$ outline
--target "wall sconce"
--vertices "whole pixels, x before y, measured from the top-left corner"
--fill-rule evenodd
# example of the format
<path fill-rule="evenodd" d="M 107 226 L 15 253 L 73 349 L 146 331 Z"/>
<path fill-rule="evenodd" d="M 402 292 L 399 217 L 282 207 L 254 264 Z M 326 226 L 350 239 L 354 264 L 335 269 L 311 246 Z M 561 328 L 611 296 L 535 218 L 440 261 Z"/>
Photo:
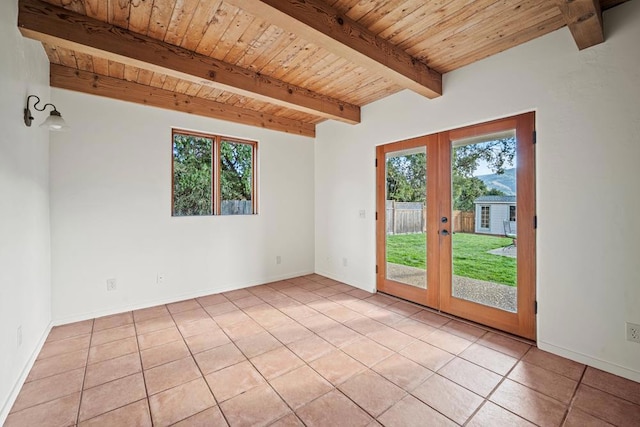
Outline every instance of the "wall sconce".
<path fill-rule="evenodd" d="M 44 111 L 48 105 L 54 109 L 50 113 L 49 117 L 39 126 L 54 131 L 64 131 L 69 127 L 64 120 L 53 104 L 47 103 L 39 109 L 38 105 L 40 102 L 40 98 L 34 94 L 27 97 L 27 105 L 24 111 L 24 121 L 26 126 L 30 127 L 34 118 L 29 107 L 30 99 L 35 97 L 36 101 L 33 107 L 36 111 Z"/>

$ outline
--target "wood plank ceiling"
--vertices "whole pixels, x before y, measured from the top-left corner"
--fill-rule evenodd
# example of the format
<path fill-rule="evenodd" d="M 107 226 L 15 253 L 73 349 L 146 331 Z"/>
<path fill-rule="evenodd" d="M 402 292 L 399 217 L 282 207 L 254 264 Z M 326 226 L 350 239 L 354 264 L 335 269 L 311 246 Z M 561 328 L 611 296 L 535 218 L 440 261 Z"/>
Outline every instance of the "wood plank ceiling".
<path fill-rule="evenodd" d="M 314 137 L 316 124 L 329 118 L 353 124 L 360 121 L 359 107 L 407 88 L 432 98 L 447 92 L 441 85 L 441 75 L 568 25 L 580 49 L 603 42 L 601 9 L 612 7 L 626 0 L 507 0 L 305 0 L 24 0 L 19 0 L 18 25 L 24 36 L 42 41 L 51 64 L 51 86 L 58 87 Z"/>

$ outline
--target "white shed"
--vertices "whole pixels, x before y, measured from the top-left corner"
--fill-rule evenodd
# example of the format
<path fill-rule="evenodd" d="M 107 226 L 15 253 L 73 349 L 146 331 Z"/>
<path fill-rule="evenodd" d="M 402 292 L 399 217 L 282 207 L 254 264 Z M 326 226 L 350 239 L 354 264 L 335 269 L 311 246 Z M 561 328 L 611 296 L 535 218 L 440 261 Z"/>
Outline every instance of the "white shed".
<path fill-rule="evenodd" d="M 480 196 L 474 201 L 475 207 L 475 232 L 483 234 L 505 235 L 505 226 L 504 221 L 509 221 L 511 232 L 516 234 L 516 196 Z"/>

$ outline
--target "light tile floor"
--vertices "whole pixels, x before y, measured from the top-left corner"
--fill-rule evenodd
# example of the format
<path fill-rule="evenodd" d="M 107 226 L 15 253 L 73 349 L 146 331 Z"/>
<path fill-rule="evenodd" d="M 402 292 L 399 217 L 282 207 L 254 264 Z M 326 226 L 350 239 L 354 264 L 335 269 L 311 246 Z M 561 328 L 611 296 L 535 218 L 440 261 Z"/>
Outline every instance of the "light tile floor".
<path fill-rule="evenodd" d="M 511 426 L 521 425 L 564 426 L 640 425 L 640 384 L 541 351 L 524 342 L 455 320 L 381 294 L 371 294 L 318 275 L 302 277 L 57 327 L 50 333 L 6 421 L 6 426 L 144 426 L 148 425 L 315 426 L 422 426 L 426 425 Z"/>

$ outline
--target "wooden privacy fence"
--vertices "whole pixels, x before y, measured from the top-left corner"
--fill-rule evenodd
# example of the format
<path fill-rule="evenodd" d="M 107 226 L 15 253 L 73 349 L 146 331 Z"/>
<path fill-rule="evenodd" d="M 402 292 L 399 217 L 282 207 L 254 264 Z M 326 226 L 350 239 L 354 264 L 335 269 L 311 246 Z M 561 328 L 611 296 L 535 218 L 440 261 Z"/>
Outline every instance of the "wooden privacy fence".
<path fill-rule="evenodd" d="M 426 207 L 424 203 L 418 202 L 399 202 L 388 200 L 386 202 L 386 230 L 387 234 L 397 234 L 420 233 L 426 232 Z"/>
<path fill-rule="evenodd" d="M 475 233 L 475 212 L 467 212 L 455 210 L 453 213 L 453 232 Z"/>
<path fill-rule="evenodd" d="M 221 213 L 224 215 L 237 215 L 252 214 L 252 200 L 223 200 L 221 203 Z"/>

